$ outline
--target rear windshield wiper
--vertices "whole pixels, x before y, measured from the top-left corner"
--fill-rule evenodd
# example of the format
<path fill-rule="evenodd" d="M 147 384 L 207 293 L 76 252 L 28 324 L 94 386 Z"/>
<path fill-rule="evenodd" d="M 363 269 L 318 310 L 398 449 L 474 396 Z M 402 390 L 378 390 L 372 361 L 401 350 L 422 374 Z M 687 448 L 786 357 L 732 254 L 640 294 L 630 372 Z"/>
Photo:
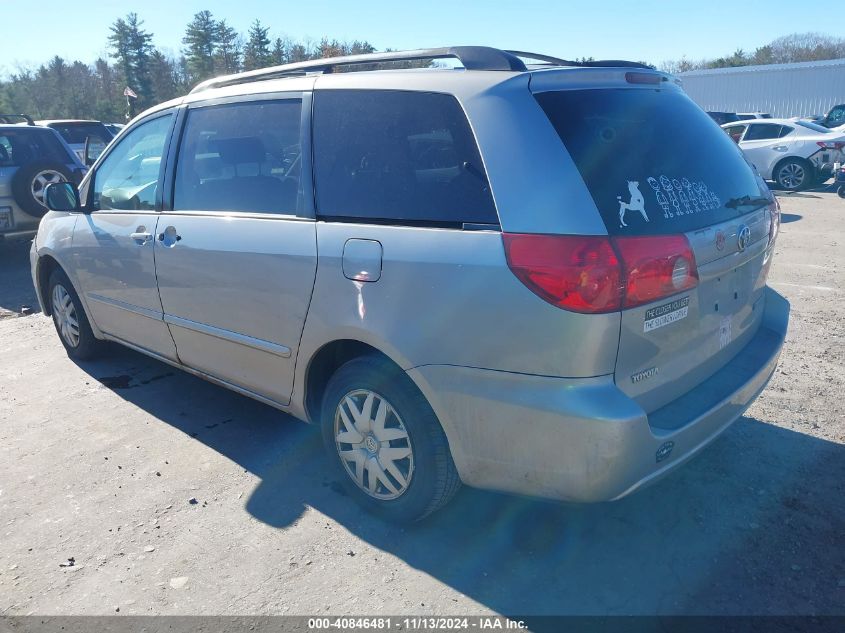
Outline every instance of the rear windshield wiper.
<path fill-rule="evenodd" d="M 735 209 L 741 207 L 753 206 L 755 209 L 769 204 L 773 201 L 769 198 L 765 197 L 751 197 L 746 195 L 744 196 L 730 199 L 725 203 L 725 207 Z"/>

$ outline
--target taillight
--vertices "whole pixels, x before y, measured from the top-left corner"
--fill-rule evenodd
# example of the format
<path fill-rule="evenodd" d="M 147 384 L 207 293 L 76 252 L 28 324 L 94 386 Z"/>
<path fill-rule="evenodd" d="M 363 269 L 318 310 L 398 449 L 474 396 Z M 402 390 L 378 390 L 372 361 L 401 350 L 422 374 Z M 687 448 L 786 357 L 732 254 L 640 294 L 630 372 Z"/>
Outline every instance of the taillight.
<path fill-rule="evenodd" d="M 770 215 L 769 246 L 773 245 L 778 234 L 780 222 L 780 205 L 776 197 L 768 206 Z"/>
<path fill-rule="evenodd" d="M 635 307 L 697 286 L 698 278 L 694 255 L 687 239 L 683 234 L 664 236 L 632 237 L 615 237 L 613 241 L 623 261 L 625 285 L 624 307 Z"/>
<path fill-rule="evenodd" d="M 820 147 L 824 149 L 829 149 L 842 150 L 845 146 L 845 142 L 834 142 L 818 141 L 817 144 Z"/>
<path fill-rule="evenodd" d="M 529 289 L 549 303 L 568 310 L 585 313 L 612 312 L 650 302 L 694 287 L 698 281 L 695 259 L 688 241 L 684 235 L 637 237 L 569 236 L 502 233 L 509 268 Z"/>
<path fill-rule="evenodd" d="M 592 313 L 618 311 L 620 307 L 620 264 L 608 238 L 600 236 L 569 236 L 503 233 L 504 247 L 509 267 L 516 277 L 533 292 L 548 302 L 559 307 L 577 312 Z"/>

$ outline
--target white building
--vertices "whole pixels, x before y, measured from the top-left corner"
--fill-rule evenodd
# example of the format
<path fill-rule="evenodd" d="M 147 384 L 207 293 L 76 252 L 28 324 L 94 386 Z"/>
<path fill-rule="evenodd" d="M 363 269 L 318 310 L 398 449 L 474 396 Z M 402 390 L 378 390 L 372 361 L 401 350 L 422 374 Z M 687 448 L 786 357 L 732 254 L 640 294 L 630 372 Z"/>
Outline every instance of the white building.
<path fill-rule="evenodd" d="M 677 76 L 682 80 L 685 91 L 704 109 L 710 111 L 743 112 L 769 112 L 775 117 L 806 116 L 816 114 L 825 115 L 835 105 L 845 103 L 845 59 L 834 60 L 700 70 L 681 73 Z"/>

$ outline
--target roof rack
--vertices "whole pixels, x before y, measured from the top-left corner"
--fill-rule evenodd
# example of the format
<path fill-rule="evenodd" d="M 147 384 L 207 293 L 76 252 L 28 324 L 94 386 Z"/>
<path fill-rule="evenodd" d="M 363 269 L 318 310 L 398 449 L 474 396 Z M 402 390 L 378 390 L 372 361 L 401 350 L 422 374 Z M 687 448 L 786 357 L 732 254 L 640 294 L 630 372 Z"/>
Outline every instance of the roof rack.
<path fill-rule="evenodd" d="M 394 51 L 317 59 L 276 66 L 213 78 L 202 82 L 192 89 L 191 93 L 227 86 L 292 76 L 302 76 L 308 73 L 333 73 L 339 67 L 388 62 L 403 62 L 452 58 L 459 60 L 466 70 L 525 72 L 528 68 L 522 59 L 533 59 L 551 66 L 653 68 L 641 63 L 618 60 L 572 61 L 541 54 L 479 46 L 457 46 L 403 51 Z"/>
<path fill-rule="evenodd" d="M 11 123 L 10 118 L 17 118 L 24 119 L 29 126 L 34 126 L 35 124 L 33 119 L 29 115 L 23 114 L 0 113 L 0 123 L 4 123 L 8 124 Z"/>
<path fill-rule="evenodd" d="M 334 72 L 337 67 L 374 63 L 412 61 L 452 58 L 458 59 L 467 70 L 500 71 L 512 71 L 523 72 L 527 69 L 524 63 L 516 56 L 506 51 L 488 47 L 476 46 L 457 46 L 403 51 L 395 51 L 318 59 L 265 68 L 206 80 L 193 88 L 192 93 L 220 87 L 279 78 L 294 75 L 302 75 L 312 72 L 328 74 Z"/>

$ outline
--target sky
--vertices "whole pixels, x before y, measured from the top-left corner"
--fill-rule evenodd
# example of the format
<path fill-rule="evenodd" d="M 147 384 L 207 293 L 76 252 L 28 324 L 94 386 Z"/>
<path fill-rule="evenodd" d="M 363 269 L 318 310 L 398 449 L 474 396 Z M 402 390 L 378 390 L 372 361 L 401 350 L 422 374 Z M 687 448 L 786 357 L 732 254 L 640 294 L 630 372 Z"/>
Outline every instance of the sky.
<path fill-rule="evenodd" d="M 271 37 L 286 35 L 296 40 L 326 36 L 340 40 L 367 39 L 378 49 L 402 49 L 451 45 L 483 45 L 536 52 L 567 58 L 628 59 L 658 64 L 665 60 L 710 58 L 729 54 L 738 48 L 750 51 L 780 36 L 795 32 L 818 31 L 845 38 L 845 20 L 820 20 L 818 11 L 795 9 L 794 3 L 783 0 L 746 0 L 740 4 L 718 0 L 635 1 L 609 0 L 510 0 L 506 2 L 473 0 L 419 0 L 415 2 L 385 1 L 355 2 L 336 0 L 78 0 L 40 0 L 36 5 L 18 0 L 0 0 L 0 75 L 8 75 L 19 68 L 38 66 L 55 55 L 88 63 L 107 54 L 108 25 L 133 10 L 144 20 L 146 29 L 154 34 L 154 44 L 166 53 L 178 54 L 185 27 L 194 13 L 206 8 L 244 34 L 255 17 L 271 28 Z"/>

